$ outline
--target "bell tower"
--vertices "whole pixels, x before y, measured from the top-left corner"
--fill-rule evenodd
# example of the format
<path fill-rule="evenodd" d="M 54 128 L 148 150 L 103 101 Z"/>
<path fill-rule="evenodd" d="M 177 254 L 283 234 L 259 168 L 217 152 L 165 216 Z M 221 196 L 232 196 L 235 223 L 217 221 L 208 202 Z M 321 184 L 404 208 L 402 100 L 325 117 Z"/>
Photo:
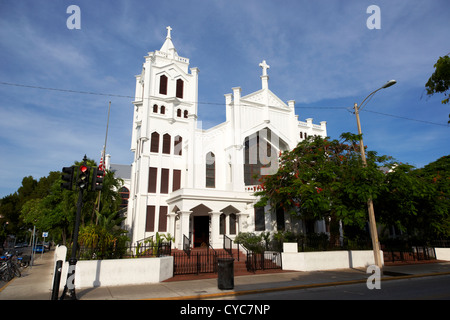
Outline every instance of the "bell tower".
<path fill-rule="evenodd" d="M 189 68 L 189 59 L 179 56 L 172 41 L 172 28 L 168 25 L 166 38 L 160 50 L 156 50 L 148 53 L 143 64 L 141 73 L 136 76 L 136 82 L 131 149 L 134 153 L 131 182 L 130 199 L 132 203 L 128 209 L 128 224 L 132 229 L 133 241 L 145 238 L 157 232 L 168 232 L 174 235 L 174 230 L 166 230 L 168 209 L 166 201 L 170 193 L 188 185 L 193 178 L 188 175 L 193 161 L 187 161 L 193 158 L 193 145 L 189 149 L 186 141 L 193 141 L 197 120 L 198 102 L 198 68 Z"/>

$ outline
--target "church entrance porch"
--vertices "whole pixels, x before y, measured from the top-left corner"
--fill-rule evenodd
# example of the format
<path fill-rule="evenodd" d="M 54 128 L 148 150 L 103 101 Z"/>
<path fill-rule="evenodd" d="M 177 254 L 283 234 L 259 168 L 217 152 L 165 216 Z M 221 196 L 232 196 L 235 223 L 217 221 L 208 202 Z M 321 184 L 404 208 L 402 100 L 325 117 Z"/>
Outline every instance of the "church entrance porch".
<path fill-rule="evenodd" d="M 193 219 L 193 244 L 194 248 L 203 247 L 207 247 L 209 244 L 209 233 L 210 217 L 208 216 L 194 216 Z"/>

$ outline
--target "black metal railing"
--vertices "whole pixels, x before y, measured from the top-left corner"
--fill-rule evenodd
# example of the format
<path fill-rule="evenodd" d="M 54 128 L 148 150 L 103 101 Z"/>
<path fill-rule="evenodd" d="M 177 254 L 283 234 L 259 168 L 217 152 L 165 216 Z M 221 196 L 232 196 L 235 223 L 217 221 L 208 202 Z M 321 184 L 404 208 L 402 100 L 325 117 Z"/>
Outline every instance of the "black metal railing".
<path fill-rule="evenodd" d="M 420 246 L 413 246 L 407 249 L 403 248 L 383 248 L 383 254 L 384 262 L 411 262 L 425 260 L 436 260 L 436 256 L 434 247 Z"/>
<path fill-rule="evenodd" d="M 227 236 L 225 235 L 223 235 L 223 249 L 231 255 L 231 257 L 233 256 L 232 249 L 233 240 Z"/>
<path fill-rule="evenodd" d="M 78 251 L 78 260 L 92 260 L 115 259 L 129 258 L 152 257 L 171 256 L 171 242 L 161 242 L 155 243 L 137 243 L 137 245 L 115 246 L 113 245 L 101 248 L 85 247 L 81 246 Z"/>
<path fill-rule="evenodd" d="M 188 255 L 190 255 L 191 247 L 191 243 L 189 238 L 185 235 L 183 235 L 183 251 Z"/>

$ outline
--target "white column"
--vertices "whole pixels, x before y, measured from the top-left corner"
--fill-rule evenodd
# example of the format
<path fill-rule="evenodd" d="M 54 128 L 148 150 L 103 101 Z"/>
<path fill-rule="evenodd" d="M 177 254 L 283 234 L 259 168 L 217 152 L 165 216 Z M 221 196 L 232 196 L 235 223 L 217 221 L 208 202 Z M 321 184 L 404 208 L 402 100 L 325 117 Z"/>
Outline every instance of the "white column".
<path fill-rule="evenodd" d="M 180 230 L 181 232 L 179 242 L 178 240 L 179 249 L 182 249 L 183 243 L 183 236 L 185 236 L 189 238 L 190 222 L 190 216 L 192 212 L 193 211 L 179 211 L 180 217 Z"/>
<path fill-rule="evenodd" d="M 210 245 L 214 248 L 221 248 L 223 239 L 220 238 L 220 218 L 221 212 L 217 212 L 211 211 L 213 212 L 209 212 L 209 213 L 211 217 L 211 241 Z"/>
<path fill-rule="evenodd" d="M 171 212 L 167 214 L 168 218 L 168 232 L 171 236 L 175 238 L 175 223 L 176 213 L 172 212 Z M 174 240 L 172 244 L 172 247 L 175 247 L 175 241 L 177 240 Z"/>

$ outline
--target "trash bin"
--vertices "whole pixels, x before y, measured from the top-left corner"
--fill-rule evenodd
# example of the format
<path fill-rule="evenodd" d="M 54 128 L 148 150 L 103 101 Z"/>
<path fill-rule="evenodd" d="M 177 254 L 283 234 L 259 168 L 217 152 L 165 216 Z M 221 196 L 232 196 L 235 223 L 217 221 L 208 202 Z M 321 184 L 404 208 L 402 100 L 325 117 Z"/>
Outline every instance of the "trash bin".
<path fill-rule="evenodd" d="M 232 258 L 222 258 L 218 259 L 218 288 L 222 290 L 229 290 L 234 288 L 234 259 Z"/>

